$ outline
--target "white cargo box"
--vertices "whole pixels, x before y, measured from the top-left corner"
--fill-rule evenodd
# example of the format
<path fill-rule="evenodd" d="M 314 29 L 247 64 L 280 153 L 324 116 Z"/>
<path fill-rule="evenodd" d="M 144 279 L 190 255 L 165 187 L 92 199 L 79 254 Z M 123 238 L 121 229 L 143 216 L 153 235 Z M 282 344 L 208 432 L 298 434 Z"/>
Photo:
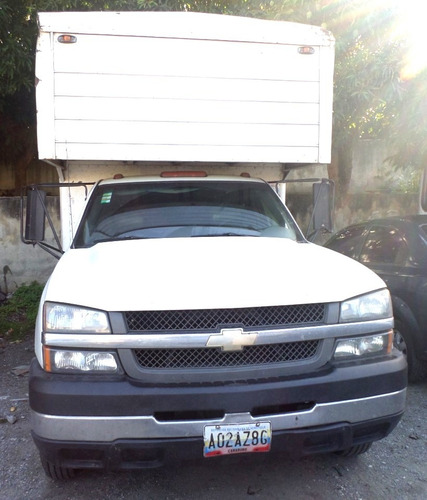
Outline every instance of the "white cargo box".
<path fill-rule="evenodd" d="M 115 161 L 312 163 L 326 163 L 330 161 L 334 43 L 332 35 L 321 28 L 293 23 L 218 15 L 180 12 L 169 13 L 155 12 L 64 12 L 39 14 L 40 30 L 36 61 L 39 158 L 43 159 Z"/>

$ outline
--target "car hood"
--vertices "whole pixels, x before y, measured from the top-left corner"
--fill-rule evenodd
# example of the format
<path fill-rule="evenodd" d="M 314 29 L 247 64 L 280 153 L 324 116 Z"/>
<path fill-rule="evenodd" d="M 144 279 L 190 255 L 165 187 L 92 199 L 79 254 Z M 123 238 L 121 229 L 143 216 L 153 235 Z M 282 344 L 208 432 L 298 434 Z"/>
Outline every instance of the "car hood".
<path fill-rule="evenodd" d="M 384 282 L 366 267 L 340 254 L 313 244 L 276 238 L 230 237 L 159 239 L 105 242 L 86 249 L 70 249 L 59 261 L 46 287 L 45 300 L 80 305 L 110 311 L 203 309 L 208 308 L 234 308 L 291 304 L 336 302 L 384 287 Z"/>

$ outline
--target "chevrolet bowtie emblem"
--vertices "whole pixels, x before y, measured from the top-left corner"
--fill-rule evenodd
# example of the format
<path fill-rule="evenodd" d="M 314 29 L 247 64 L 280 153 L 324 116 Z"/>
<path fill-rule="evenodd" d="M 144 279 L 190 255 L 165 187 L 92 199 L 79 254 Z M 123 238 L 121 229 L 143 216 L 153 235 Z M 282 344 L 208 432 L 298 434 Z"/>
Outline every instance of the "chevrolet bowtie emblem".
<path fill-rule="evenodd" d="M 211 335 L 206 343 L 206 347 L 220 347 L 224 351 L 237 351 L 242 350 L 244 346 L 254 345 L 259 333 L 244 333 L 242 329 L 238 328 L 231 328 L 229 329 L 222 329 L 220 334 Z"/>

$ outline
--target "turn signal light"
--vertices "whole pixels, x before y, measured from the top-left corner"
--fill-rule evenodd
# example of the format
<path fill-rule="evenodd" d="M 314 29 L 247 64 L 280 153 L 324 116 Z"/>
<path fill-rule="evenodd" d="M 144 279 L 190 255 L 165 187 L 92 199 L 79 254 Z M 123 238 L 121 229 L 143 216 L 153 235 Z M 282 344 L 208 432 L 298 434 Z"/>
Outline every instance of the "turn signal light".
<path fill-rule="evenodd" d="M 58 36 L 58 42 L 63 43 L 69 44 L 76 43 L 77 41 L 77 37 L 73 35 L 69 35 L 66 34 Z"/>
<path fill-rule="evenodd" d="M 302 46 L 298 48 L 299 55 L 300 54 L 307 55 L 311 55 L 315 53 L 315 51 L 314 47 L 308 46 Z"/>

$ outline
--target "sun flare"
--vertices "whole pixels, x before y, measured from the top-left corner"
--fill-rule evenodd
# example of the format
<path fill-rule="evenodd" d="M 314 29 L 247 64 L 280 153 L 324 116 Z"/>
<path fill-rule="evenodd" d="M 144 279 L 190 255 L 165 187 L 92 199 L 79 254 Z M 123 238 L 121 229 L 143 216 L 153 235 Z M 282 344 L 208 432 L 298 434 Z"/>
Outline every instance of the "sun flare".
<path fill-rule="evenodd" d="M 410 79 L 414 77 L 427 66 L 427 31 L 425 21 L 427 17 L 427 2 L 424 0 L 402 0 L 402 7 L 401 27 L 403 35 L 406 39 L 408 47 L 407 57 L 401 75 L 403 79 Z"/>

